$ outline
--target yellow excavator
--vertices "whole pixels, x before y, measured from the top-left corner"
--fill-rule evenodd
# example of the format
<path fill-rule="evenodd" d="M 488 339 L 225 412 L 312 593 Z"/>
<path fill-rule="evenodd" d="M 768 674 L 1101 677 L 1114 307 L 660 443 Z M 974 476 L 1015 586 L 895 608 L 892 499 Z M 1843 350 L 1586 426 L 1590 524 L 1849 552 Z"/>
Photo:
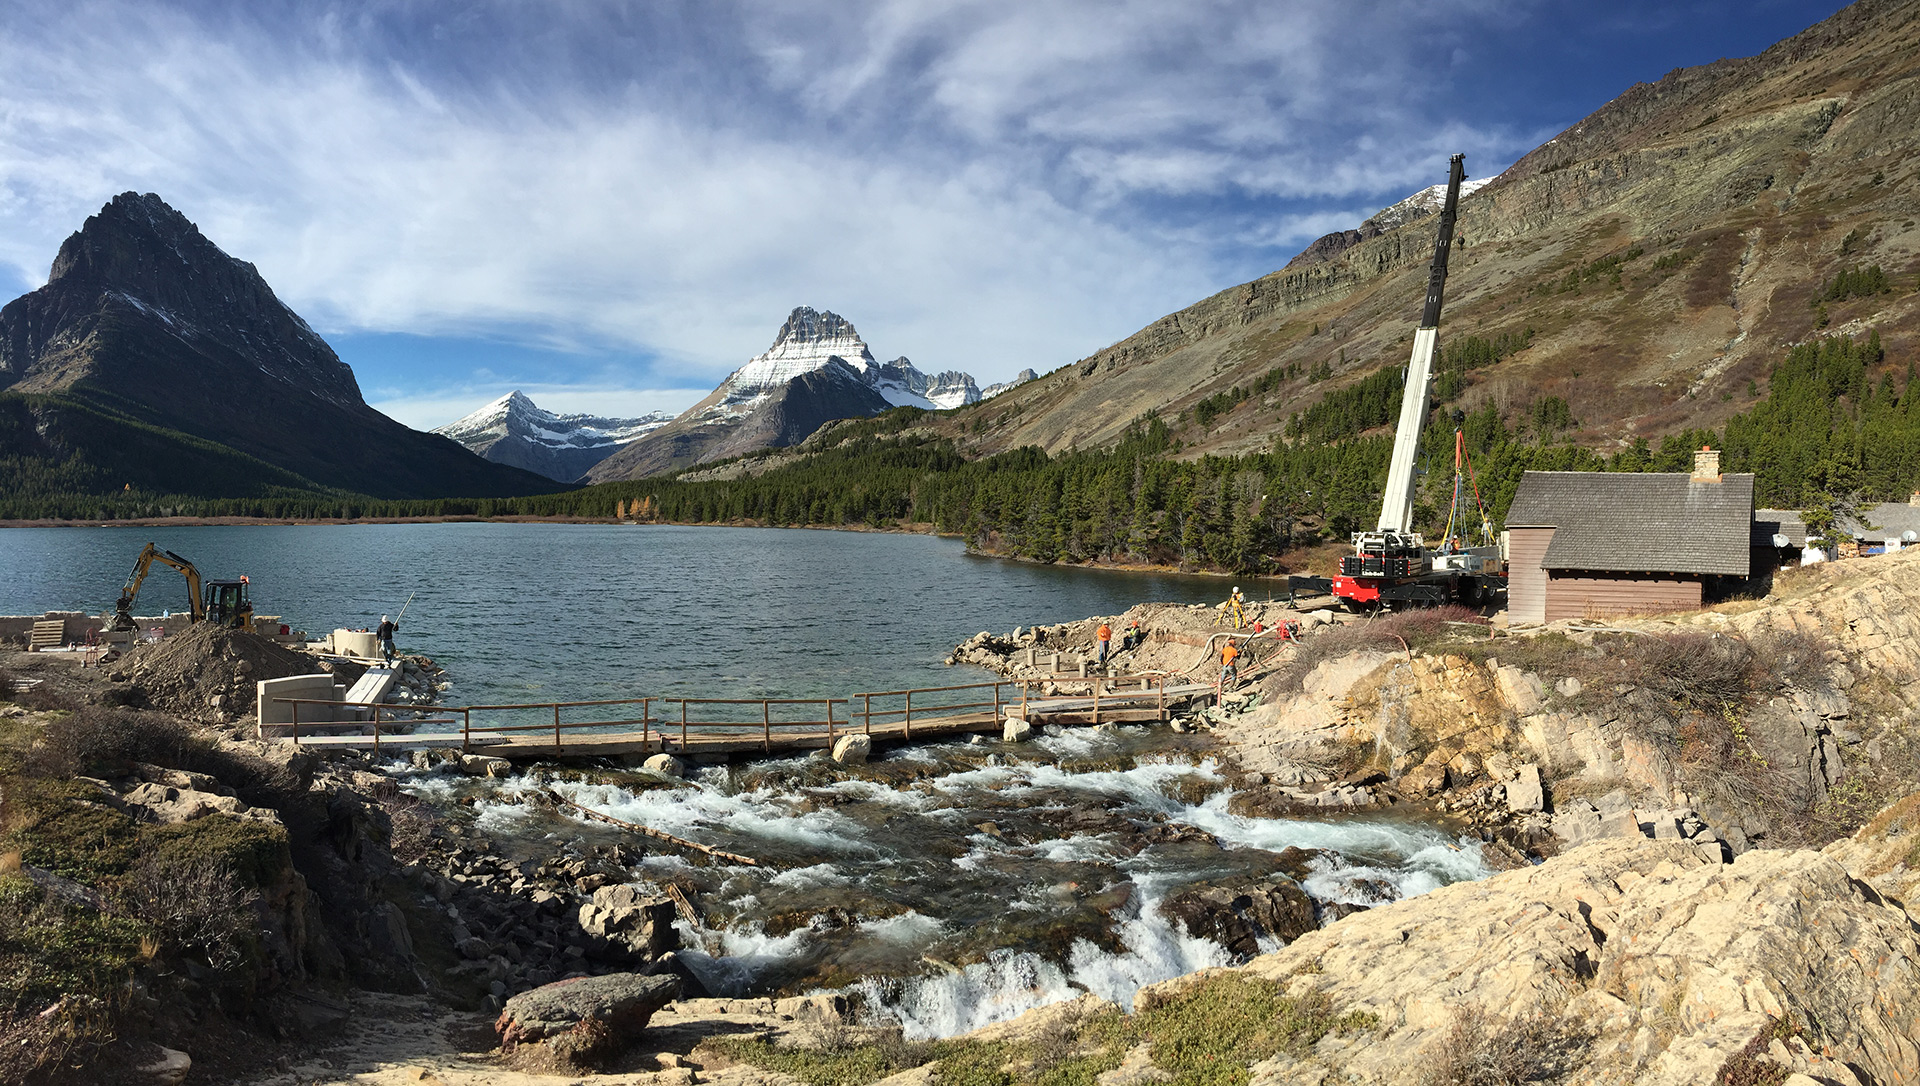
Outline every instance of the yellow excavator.
<path fill-rule="evenodd" d="M 254 611 L 248 595 L 249 579 L 244 576 L 236 580 L 203 581 L 199 572 L 190 560 L 149 543 L 141 552 L 122 589 L 111 628 L 116 631 L 132 631 L 138 628 L 132 616 L 132 608 L 142 584 L 156 561 L 179 570 L 184 576 L 188 585 L 191 618 L 192 622 L 211 621 L 228 628 L 246 628 L 251 626 Z"/>

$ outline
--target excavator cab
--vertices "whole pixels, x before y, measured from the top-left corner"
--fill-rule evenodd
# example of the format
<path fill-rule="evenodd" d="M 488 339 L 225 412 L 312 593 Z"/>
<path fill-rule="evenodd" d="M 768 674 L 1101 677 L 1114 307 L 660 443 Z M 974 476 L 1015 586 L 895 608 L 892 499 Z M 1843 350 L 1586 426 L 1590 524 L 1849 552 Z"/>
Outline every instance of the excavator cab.
<path fill-rule="evenodd" d="M 251 626 L 253 610 L 248 594 L 249 579 L 243 577 L 238 580 L 209 581 L 204 586 L 204 618 L 216 625 L 229 628 L 243 628 Z"/>

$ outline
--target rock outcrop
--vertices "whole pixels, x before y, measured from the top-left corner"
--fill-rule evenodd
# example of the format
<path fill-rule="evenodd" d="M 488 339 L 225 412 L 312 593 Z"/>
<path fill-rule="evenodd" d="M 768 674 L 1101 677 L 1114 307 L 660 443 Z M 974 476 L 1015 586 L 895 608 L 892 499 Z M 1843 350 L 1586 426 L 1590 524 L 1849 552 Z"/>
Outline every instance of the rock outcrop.
<path fill-rule="evenodd" d="M 1215 723 L 1216 733 L 1234 743 L 1242 768 L 1282 782 L 1299 776 L 1299 766 L 1326 763 L 1330 751 L 1359 751 L 1388 774 L 1400 795 L 1419 798 L 1484 789 L 1515 815 L 1538 812 L 1568 844 L 1619 834 L 1725 843 L 1736 854 L 1756 841 L 1780 839 L 1779 815 L 1817 812 L 1854 769 L 1871 769 L 1905 756 L 1904 721 L 1920 699 L 1920 551 L 1814 566 L 1764 604 L 1605 624 L 1565 623 L 1471 655 L 1358 652 L 1325 660 L 1307 672 L 1294 693 L 1275 687 L 1266 703 Z M 1740 666 L 1752 690 L 1741 700 L 1694 706 L 1684 690 L 1664 690 L 1633 682 L 1574 676 L 1579 659 L 1630 661 L 1668 646 L 1709 645 L 1717 639 L 1756 654 Z M 1717 721 L 1730 746 L 1710 752 L 1706 724 Z M 1612 638 L 1600 657 L 1594 638 Z"/>
<path fill-rule="evenodd" d="M 1471 1016 L 1499 1031 L 1540 1018 L 1550 1027 L 1533 1035 L 1555 1037 L 1578 1052 L 1579 1082 L 1708 1083 L 1740 1060 L 1836 1082 L 1905 1082 L 1920 1074 L 1920 1053 L 1908 1009 L 1920 995 L 1920 945 L 1907 915 L 1849 873 L 1834 857 L 1807 851 L 1754 851 L 1725 866 L 1677 843 L 1618 841 L 1589 845 L 1542 865 L 1450 887 L 1344 919 L 1249 964 L 1247 970 L 1377 1017 L 1378 1031 L 1360 1038 L 1328 1038 L 1307 1059 L 1278 1058 L 1254 1069 L 1255 1082 L 1320 1082 L 1336 1071 L 1359 1083 L 1405 1082 L 1406 1068 L 1442 1060 L 1456 1022 Z"/>

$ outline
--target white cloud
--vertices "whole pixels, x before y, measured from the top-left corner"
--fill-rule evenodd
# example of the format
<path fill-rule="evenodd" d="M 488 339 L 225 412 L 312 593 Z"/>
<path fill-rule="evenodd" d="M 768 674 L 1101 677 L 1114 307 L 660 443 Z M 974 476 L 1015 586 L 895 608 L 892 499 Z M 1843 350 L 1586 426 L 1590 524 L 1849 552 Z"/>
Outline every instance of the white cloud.
<path fill-rule="evenodd" d="M 1422 75 L 1402 63 L 1460 6 L 1399 0 L 1363 18 L 1334 0 L 1313 4 L 877 0 L 869 4 L 793 3 L 693 8 L 685 42 L 714 49 L 662 75 L 594 53 L 594 18 L 643 18 L 624 6 L 476 6 L 421 40 L 385 37 L 404 6 L 337 4 L 311 22 L 273 25 L 194 15 L 172 6 L 104 3 L 69 9 L 45 0 L 0 15 L 0 262 L 38 283 L 60 239 L 118 190 L 158 191 L 229 252 L 256 263 L 277 292 L 322 331 L 485 337 L 507 327 L 562 348 L 608 344 L 655 360 L 633 385 L 709 384 L 761 349 L 794 304 L 830 308 L 854 320 L 876 352 L 997 381 L 1028 365 L 1044 371 L 1116 340 L 1163 314 L 1267 268 L 1223 264 L 1221 249 L 1254 245 L 1297 248 L 1379 194 L 1375 207 L 1425 184 L 1451 146 L 1512 158 L 1514 139 L 1462 127 L 1426 133 L 1411 94 Z M 553 17 L 550 36 L 583 55 L 575 70 L 542 53 L 516 70 L 423 48 L 431 41 L 470 42 L 474 23 Z M 458 396 L 472 410 L 464 388 L 380 400 L 423 423 Z M 1142 199 L 1226 198 L 1244 202 L 1224 216 L 1143 210 Z M 1368 34 L 1364 63 L 1341 36 Z M 1268 197 L 1324 203 L 1261 209 Z"/>

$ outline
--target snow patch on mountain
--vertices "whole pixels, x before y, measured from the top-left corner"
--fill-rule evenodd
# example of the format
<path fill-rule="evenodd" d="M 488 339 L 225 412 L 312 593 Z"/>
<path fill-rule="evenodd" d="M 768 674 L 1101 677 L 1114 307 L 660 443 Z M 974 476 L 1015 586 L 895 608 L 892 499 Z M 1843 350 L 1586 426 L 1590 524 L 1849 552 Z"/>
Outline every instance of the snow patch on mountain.
<path fill-rule="evenodd" d="M 1447 187 L 1445 184 L 1437 184 L 1423 189 L 1371 216 L 1367 222 L 1383 231 L 1391 229 L 1413 219 L 1437 212 L 1444 206 Z M 1493 177 L 1463 181 L 1459 195 L 1464 199 L 1491 182 Z"/>

